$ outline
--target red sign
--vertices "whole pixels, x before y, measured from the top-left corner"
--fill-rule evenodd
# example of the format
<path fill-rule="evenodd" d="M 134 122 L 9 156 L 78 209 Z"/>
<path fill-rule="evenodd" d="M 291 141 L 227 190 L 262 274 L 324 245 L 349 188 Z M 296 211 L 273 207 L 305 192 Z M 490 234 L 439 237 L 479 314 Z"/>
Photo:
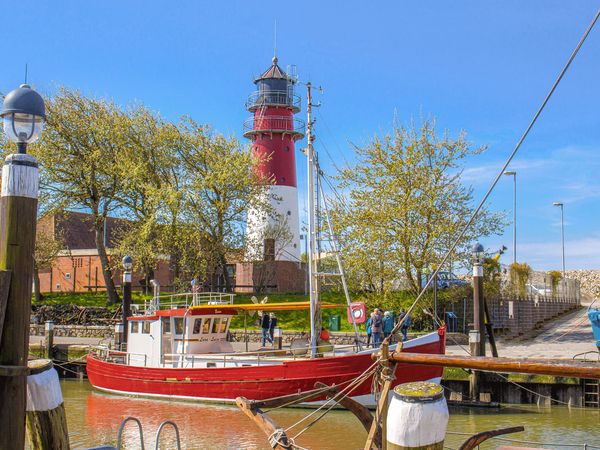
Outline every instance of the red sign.
<path fill-rule="evenodd" d="M 367 318 L 366 315 L 366 307 L 364 302 L 353 302 L 347 310 L 347 314 L 348 322 L 352 324 L 352 315 L 354 318 L 355 323 L 360 324 L 365 323 Z"/>

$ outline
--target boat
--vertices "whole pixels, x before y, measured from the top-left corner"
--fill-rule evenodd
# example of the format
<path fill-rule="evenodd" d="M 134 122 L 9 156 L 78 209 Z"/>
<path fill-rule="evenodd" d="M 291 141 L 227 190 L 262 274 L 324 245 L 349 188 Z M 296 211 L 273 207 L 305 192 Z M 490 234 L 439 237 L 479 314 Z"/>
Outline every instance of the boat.
<path fill-rule="evenodd" d="M 90 382 L 95 389 L 118 394 L 222 403 L 235 403 L 236 396 L 258 400 L 292 394 L 314 389 L 316 383 L 342 386 L 357 378 L 373 364 L 372 356 L 380 349 L 359 349 L 357 345 L 336 345 L 312 358 L 310 354 L 310 344 L 307 339 L 305 349 L 298 348 L 236 352 L 227 338 L 232 316 L 260 309 L 265 312 L 292 310 L 310 310 L 310 302 L 299 302 L 260 304 L 234 304 L 234 294 L 216 293 L 193 293 L 158 297 L 138 308 L 138 312 L 128 318 L 127 351 L 120 351 L 107 348 L 95 348 L 87 357 L 87 371 Z M 402 343 L 402 351 L 443 355 L 445 348 L 445 327 L 433 332 Z M 411 381 L 441 381 L 442 367 L 406 365 L 399 364 L 396 371 L 394 385 Z M 371 392 L 372 379 L 368 376 L 352 393 L 351 397 L 365 406 L 374 407 L 377 401 Z M 319 405 L 324 397 L 307 402 L 301 406 Z M 321 304 L 321 308 L 339 308 L 341 305 Z M 398 348 L 396 344 L 389 347 L 392 352 Z"/>
<path fill-rule="evenodd" d="M 114 393 L 234 404 L 237 397 L 259 400 L 313 390 L 316 384 L 343 386 L 351 384 L 350 397 L 368 407 L 375 407 L 377 402 L 372 391 L 374 356 L 380 348 L 363 348 L 340 259 L 331 228 L 330 237 L 340 273 L 330 275 L 340 276 L 346 297 L 347 305 L 323 304 L 319 298 L 319 253 L 317 244 L 319 228 L 316 224 L 317 206 L 315 199 L 325 197 L 320 183 L 320 197 L 315 194 L 315 178 L 321 174 L 313 147 L 311 84 L 307 83 L 307 144 L 309 210 L 308 233 L 309 301 L 280 303 L 234 304 L 234 293 L 197 293 L 162 296 L 155 294 L 152 300 L 133 309 L 137 313 L 127 318 L 126 352 L 104 348 L 93 351 L 87 358 L 87 371 L 90 382 L 95 388 Z M 306 340 L 293 342 L 289 350 L 277 349 L 256 352 L 236 351 L 227 337 L 232 317 L 244 312 L 245 324 L 248 311 L 268 312 L 292 310 L 309 310 L 311 330 Z M 346 308 L 355 332 L 355 344 L 343 346 L 324 346 L 319 340 L 321 329 L 321 308 Z M 394 374 L 394 385 L 412 381 L 440 381 L 443 369 L 439 367 L 398 364 Z M 436 354 L 445 353 L 445 326 L 436 331 L 403 343 L 401 351 Z M 304 406 L 319 404 L 327 398 L 323 395 L 300 404 Z M 389 347 L 390 352 L 401 350 L 397 344 Z M 277 59 L 273 58 L 273 67 L 277 67 Z M 327 218 L 329 212 L 324 202 Z"/>

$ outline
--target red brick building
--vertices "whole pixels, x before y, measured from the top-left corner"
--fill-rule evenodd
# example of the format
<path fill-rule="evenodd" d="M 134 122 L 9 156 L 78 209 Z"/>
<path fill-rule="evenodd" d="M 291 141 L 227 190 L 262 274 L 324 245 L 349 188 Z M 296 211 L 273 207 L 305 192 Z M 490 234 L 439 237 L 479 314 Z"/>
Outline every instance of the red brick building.
<path fill-rule="evenodd" d="M 101 291 L 105 290 L 104 278 L 95 242 L 95 233 L 91 214 L 68 211 L 64 211 L 42 218 L 38 223 L 38 233 L 42 233 L 55 239 L 62 237 L 66 247 L 53 262 L 52 267 L 39 269 L 40 292 L 76 292 Z M 270 260 L 251 263 L 234 261 L 237 257 L 233 257 L 227 268 L 236 292 L 304 292 L 306 276 L 303 265 L 289 261 L 276 261 Z M 110 260 L 112 250 L 116 245 L 120 232 L 130 224 L 128 220 L 109 217 L 106 221 L 104 240 Z M 155 269 L 154 278 L 158 280 L 164 291 L 169 291 L 173 283 L 173 276 L 167 261 L 159 261 Z M 218 275 L 204 279 L 204 290 L 222 291 L 225 285 L 222 275 Z M 143 274 L 133 273 L 133 287 L 136 291 L 142 288 Z M 121 270 L 115 270 L 112 277 L 116 286 L 121 285 Z M 114 265 L 120 269 L 120 261 Z"/>

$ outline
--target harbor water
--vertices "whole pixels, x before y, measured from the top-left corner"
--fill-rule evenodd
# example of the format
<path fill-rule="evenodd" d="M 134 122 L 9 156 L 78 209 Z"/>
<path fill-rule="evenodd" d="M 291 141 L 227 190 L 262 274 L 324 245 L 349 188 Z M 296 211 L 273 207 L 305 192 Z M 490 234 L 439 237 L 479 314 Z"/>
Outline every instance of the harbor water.
<path fill-rule="evenodd" d="M 144 429 L 146 448 L 154 448 L 156 430 L 163 421 L 172 420 L 179 426 L 183 449 L 270 449 L 265 435 L 237 407 L 128 397 L 102 393 L 92 388 L 87 381 L 63 380 L 62 384 L 72 448 L 86 448 L 106 444 L 116 445 L 117 432 L 121 422 L 125 417 L 132 416 L 140 419 Z M 451 408 L 445 447 L 455 449 L 470 435 L 484 430 L 523 425 L 526 431 L 504 437 L 515 441 L 494 439 L 482 445 L 482 449 L 491 449 L 503 445 L 568 449 L 600 448 L 600 410 L 575 408 L 560 406 L 549 408 L 508 405 L 500 409 L 473 409 Z M 312 449 L 362 449 L 366 438 L 366 433 L 355 417 L 347 411 L 332 411 L 295 440 L 300 446 Z M 285 428 L 292 425 L 312 411 L 305 409 L 280 409 L 272 412 L 272 417 Z M 132 423 L 127 426 L 125 434 L 125 448 L 134 449 L 140 448 L 136 427 Z M 174 449 L 174 432 L 170 429 L 164 429 L 160 449 Z M 293 428 L 287 435 L 293 436 L 304 428 L 311 419 Z"/>

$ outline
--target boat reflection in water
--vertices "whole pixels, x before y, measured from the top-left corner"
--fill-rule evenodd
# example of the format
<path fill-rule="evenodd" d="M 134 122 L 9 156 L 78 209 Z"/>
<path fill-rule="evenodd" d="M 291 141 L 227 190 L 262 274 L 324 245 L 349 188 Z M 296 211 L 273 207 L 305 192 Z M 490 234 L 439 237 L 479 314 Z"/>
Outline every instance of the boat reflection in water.
<path fill-rule="evenodd" d="M 117 396 L 95 392 L 87 388 L 88 394 L 85 403 L 86 407 L 84 423 L 75 428 L 85 428 L 85 433 L 73 433 L 71 421 L 79 419 L 69 415 L 69 424 L 73 448 L 103 444 L 116 444 L 118 429 L 123 419 L 130 416 L 139 418 L 144 430 L 147 448 L 154 448 L 156 431 L 162 422 L 166 420 L 174 421 L 179 429 L 183 448 L 192 449 L 270 449 L 266 438 L 246 416 L 233 406 L 211 405 L 188 402 L 169 401 Z M 340 411 L 330 413 L 308 433 L 303 434 L 301 442 L 309 448 L 331 449 L 363 447 L 366 434 L 356 419 L 350 414 Z M 307 414 L 307 409 L 288 409 L 280 410 L 273 414 L 282 426 L 289 426 Z M 127 448 L 140 448 L 138 431 L 134 423 L 129 423 L 124 433 L 124 442 Z M 161 441 L 170 445 L 161 445 L 161 448 L 174 448 L 175 436 L 172 428 L 164 428 Z M 326 443 L 323 438 L 325 430 L 327 435 Z"/>

